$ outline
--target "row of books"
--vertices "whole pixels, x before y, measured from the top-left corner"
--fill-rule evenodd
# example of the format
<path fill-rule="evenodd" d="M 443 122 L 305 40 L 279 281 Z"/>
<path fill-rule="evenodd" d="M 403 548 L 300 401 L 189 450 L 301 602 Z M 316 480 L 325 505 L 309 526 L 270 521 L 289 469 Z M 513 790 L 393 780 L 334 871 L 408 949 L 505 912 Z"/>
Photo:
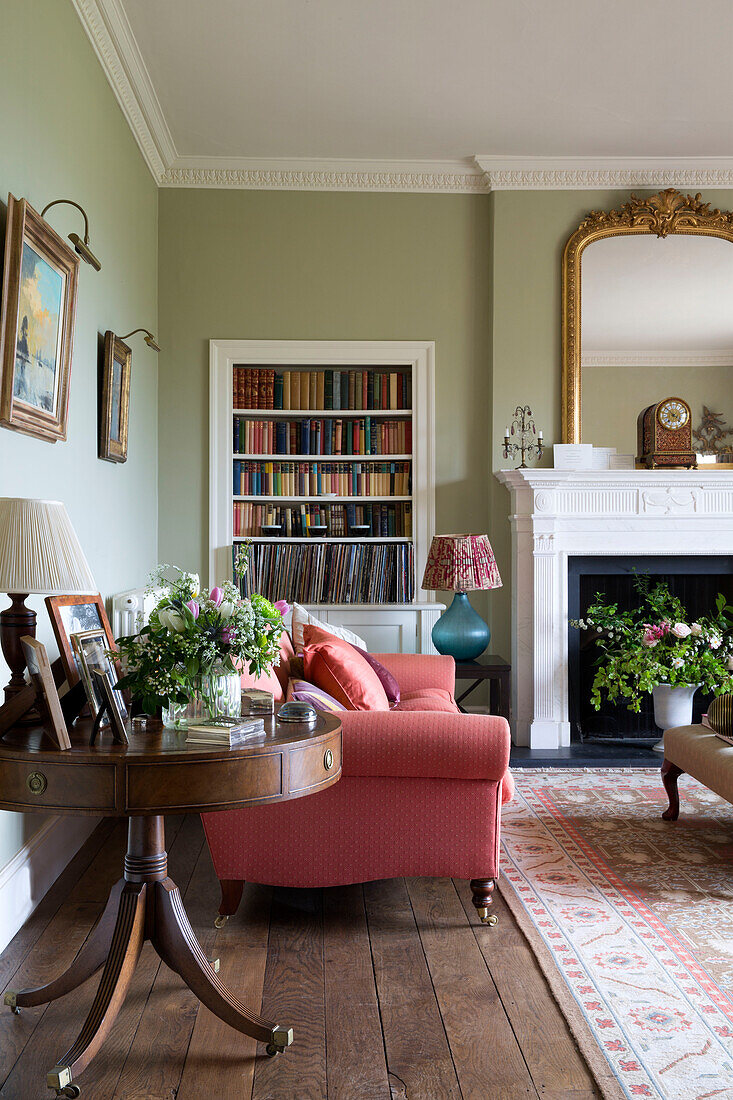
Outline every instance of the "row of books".
<path fill-rule="evenodd" d="M 408 502 L 400 504 L 322 504 L 311 503 L 284 507 L 235 501 L 233 515 L 233 533 L 236 538 L 261 536 L 279 538 L 327 537 L 334 538 L 358 537 L 363 538 L 412 538 L 412 505 Z"/>
<path fill-rule="evenodd" d="M 270 368 L 235 366 L 233 370 L 233 406 L 237 409 L 285 409 L 290 410 L 371 409 L 390 410 L 411 408 L 411 377 L 409 372 L 376 370 L 278 370 Z"/>
<path fill-rule="evenodd" d="M 267 420 L 255 420 L 236 416 L 233 425 L 233 453 L 257 454 L 355 455 L 412 453 L 412 420 L 361 418 L 337 419 Z"/>
<path fill-rule="evenodd" d="M 249 547 L 249 567 L 240 582 L 241 596 L 251 596 L 255 591 L 272 600 L 282 599 L 304 603 L 409 603 L 414 598 L 414 565 L 412 543 L 392 544 L 357 543 L 339 544 L 289 544 L 280 542 L 253 544 Z"/>
<path fill-rule="evenodd" d="M 411 493 L 411 460 L 391 462 L 320 462 L 252 461 L 235 459 L 233 463 L 233 486 L 235 495 L 276 496 L 314 496 L 324 494 L 333 494 L 341 496 L 405 496 Z"/>

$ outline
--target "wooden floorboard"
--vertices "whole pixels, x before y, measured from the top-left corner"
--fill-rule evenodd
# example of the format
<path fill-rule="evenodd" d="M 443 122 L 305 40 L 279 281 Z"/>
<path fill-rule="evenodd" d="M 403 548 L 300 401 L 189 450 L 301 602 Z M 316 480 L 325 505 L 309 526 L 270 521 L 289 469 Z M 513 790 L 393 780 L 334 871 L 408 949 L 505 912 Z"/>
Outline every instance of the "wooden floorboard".
<path fill-rule="evenodd" d="M 500 893 L 494 892 L 493 910 L 500 922 L 493 928 L 482 925 L 472 903 L 469 883 L 463 880 L 454 880 L 455 887 L 517 1039 L 539 1095 L 544 1098 L 566 1097 L 570 1100 L 592 1100 L 600 1096 L 593 1079 L 564 1018 L 558 1009 L 549 987 L 523 934 L 517 925 Z"/>
<path fill-rule="evenodd" d="M 82 1100 L 196 1100 L 203 1096 L 258 1100 L 593 1100 L 600 1095 L 530 948 L 501 897 L 496 897 L 497 928 L 484 928 L 475 915 L 467 882 L 442 879 L 391 880 L 322 891 L 276 890 L 247 883 L 239 913 L 219 932 L 212 926 L 220 894 L 198 817 L 168 820 L 169 872 L 179 885 L 191 923 L 208 957 L 220 959 L 220 976 L 251 1009 L 294 1029 L 295 1043 L 282 1055 L 267 1059 L 264 1048 L 226 1026 L 203 1007 L 146 944 L 126 1002 L 102 1050 L 81 1077 Z M 0 958 L 2 984 L 16 989 L 49 980 L 72 960 L 99 914 L 109 888 L 119 876 L 126 832 L 122 822 L 95 831 Z M 0 1100 L 29 1100 L 47 1095 L 44 1075 L 73 1042 L 91 1005 L 98 978 L 91 979 L 81 989 L 48 1006 L 0 1014 Z"/>

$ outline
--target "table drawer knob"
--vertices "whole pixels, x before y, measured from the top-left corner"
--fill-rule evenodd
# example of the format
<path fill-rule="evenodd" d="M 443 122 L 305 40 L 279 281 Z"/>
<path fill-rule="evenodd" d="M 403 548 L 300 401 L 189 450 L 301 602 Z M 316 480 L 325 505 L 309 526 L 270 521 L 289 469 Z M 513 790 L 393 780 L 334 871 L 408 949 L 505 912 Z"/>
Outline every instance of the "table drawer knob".
<path fill-rule="evenodd" d="M 333 765 L 333 754 L 331 749 L 327 749 L 324 755 L 324 767 L 326 771 L 330 770 Z"/>
<path fill-rule="evenodd" d="M 46 776 L 41 772 L 33 772 L 28 775 L 26 782 L 27 787 L 31 793 L 38 796 L 43 794 L 46 790 L 48 785 Z"/>

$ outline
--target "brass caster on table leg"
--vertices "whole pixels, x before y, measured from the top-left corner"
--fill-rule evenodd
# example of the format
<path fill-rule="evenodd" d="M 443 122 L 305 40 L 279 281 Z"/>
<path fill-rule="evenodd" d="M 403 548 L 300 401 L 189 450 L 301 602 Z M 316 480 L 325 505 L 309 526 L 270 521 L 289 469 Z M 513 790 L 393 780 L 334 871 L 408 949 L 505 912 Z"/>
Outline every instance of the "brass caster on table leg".
<path fill-rule="evenodd" d="M 271 1036 L 271 1040 L 266 1047 L 266 1054 L 270 1057 L 283 1052 L 293 1041 L 293 1032 L 291 1028 L 286 1028 L 281 1026 L 277 1026 L 272 1029 Z"/>
<path fill-rule="evenodd" d="M 220 914 L 215 918 L 214 925 L 217 929 L 222 929 L 229 919 L 228 915 Z"/>
<path fill-rule="evenodd" d="M 4 996 L 3 1003 L 10 1008 L 13 1014 L 18 1015 L 20 1014 L 20 1008 L 16 1003 L 16 992 L 10 990 L 5 992 Z"/>
<path fill-rule="evenodd" d="M 498 925 L 498 916 L 490 912 L 488 907 L 477 907 L 477 913 L 482 924 L 491 927 Z"/>
<path fill-rule="evenodd" d="M 209 961 L 212 969 L 214 973 L 218 974 L 220 970 L 220 960 L 221 959 L 217 958 Z"/>
<path fill-rule="evenodd" d="M 67 1098 L 78 1098 L 81 1094 L 81 1090 L 79 1086 L 74 1084 L 70 1084 L 59 1090 L 56 1090 L 56 1097 L 58 1098 L 62 1097 Z"/>

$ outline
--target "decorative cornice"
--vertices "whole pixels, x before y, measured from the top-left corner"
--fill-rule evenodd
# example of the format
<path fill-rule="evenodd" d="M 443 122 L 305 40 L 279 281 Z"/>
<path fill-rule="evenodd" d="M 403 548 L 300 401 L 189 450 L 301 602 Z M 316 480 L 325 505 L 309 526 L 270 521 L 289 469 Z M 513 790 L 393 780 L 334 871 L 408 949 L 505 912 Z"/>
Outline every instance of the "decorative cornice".
<path fill-rule="evenodd" d="M 643 367 L 733 367 L 733 349 L 723 349 L 717 352 L 700 350 L 678 351 L 667 351 L 663 349 L 640 350 L 628 349 L 616 349 L 582 353 L 581 364 L 584 368 L 627 366 Z"/>
<path fill-rule="evenodd" d="M 473 166 L 470 160 L 440 161 L 325 160 L 305 158 L 212 158 L 178 157 L 164 173 L 160 182 L 162 186 L 180 187 L 326 191 L 462 193 L 477 194 L 486 193 L 488 188 L 483 172 Z"/>
<path fill-rule="evenodd" d="M 165 170 L 176 156 L 176 150 L 153 85 L 126 15 L 120 0 L 72 0 L 81 21 L 154 179 L 159 184 Z"/>
<path fill-rule="evenodd" d="M 489 190 L 548 190 L 625 189 L 633 187 L 733 188 L 733 157 L 662 158 L 621 157 L 612 158 L 592 157 L 523 157 L 476 155 L 475 162 L 485 173 Z"/>

